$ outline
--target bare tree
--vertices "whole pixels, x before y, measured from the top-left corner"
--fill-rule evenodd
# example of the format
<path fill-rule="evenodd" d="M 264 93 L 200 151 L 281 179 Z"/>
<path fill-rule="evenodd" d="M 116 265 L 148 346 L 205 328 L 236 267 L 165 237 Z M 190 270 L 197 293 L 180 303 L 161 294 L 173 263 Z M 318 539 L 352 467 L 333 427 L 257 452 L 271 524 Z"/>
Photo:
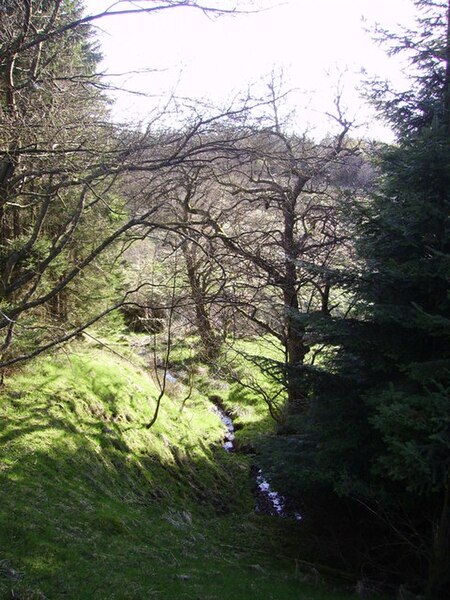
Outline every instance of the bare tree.
<path fill-rule="evenodd" d="M 226 291 L 231 302 L 232 295 L 236 308 L 261 329 L 276 335 L 285 348 L 286 358 L 285 382 L 291 403 L 303 404 L 304 400 L 300 387 L 291 375 L 295 367 L 302 363 L 309 349 L 301 319 L 303 313 L 313 310 L 329 313 L 332 308 L 330 297 L 331 283 L 328 274 L 330 267 L 338 263 L 347 242 L 347 236 L 338 217 L 336 198 L 338 192 L 330 177 L 331 169 L 357 151 L 356 145 L 346 140 L 351 125 L 338 110 L 339 133 L 319 143 L 303 136 L 285 133 L 279 121 L 275 96 L 267 104 L 272 104 L 272 119 L 267 123 L 262 117 L 245 138 L 235 144 L 235 154 L 227 160 L 216 163 L 215 177 L 222 190 L 222 199 L 219 207 L 212 202 L 207 210 L 191 207 L 192 214 L 202 214 L 208 228 L 202 231 L 212 239 L 219 240 L 226 249 L 239 260 L 240 275 Z"/>
<path fill-rule="evenodd" d="M 0 291 L 1 367 L 23 359 L 39 348 L 67 339 L 95 317 L 95 310 L 101 313 L 106 306 L 94 307 L 94 294 L 80 302 L 85 310 L 77 313 L 77 323 L 71 323 L 70 304 L 90 277 L 91 285 L 100 288 L 100 275 L 109 277 L 113 268 L 116 241 L 159 229 L 158 212 L 165 190 L 156 180 L 169 180 L 171 172 L 182 164 L 196 164 L 211 147 L 204 140 L 211 128 L 227 114 L 211 116 L 191 114 L 182 130 L 163 127 L 156 117 L 143 132 L 121 128 L 109 121 L 107 100 L 99 91 L 101 81 L 95 70 L 97 55 L 88 24 L 102 17 L 127 12 L 151 12 L 177 7 L 196 8 L 216 14 L 233 11 L 213 8 L 191 1 L 116 3 L 104 13 L 85 17 L 78 6 L 64 2 L 45 3 L 28 0 L 24 2 L 12 2 L 2 9 L 1 19 L 0 98 L 1 135 L 0 144 L 0 255 L 1 270 Z M 125 175 L 143 173 L 152 174 L 153 188 L 140 188 L 141 200 L 146 199 L 145 207 L 130 215 L 128 199 L 120 197 Z M 48 315 L 60 318 L 57 327 L 47 319 Z M 109 279 L 104 288 L 114 287 Z"/>

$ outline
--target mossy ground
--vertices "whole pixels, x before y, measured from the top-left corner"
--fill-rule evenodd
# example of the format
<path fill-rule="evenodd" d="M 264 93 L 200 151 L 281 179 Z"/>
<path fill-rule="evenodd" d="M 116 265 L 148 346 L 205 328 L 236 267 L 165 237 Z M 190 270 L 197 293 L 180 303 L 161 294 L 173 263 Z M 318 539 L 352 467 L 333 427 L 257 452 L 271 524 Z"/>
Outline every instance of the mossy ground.
<path fill-rule="evenodd" d="M 149 599 L 254 600 L 334 599 L 346 596 L 308 585 L 307 580 L 316 578 L 315 572 L 299 567 L 301 555 L 300 524 L 255 515 L 248 456 L 226 453 L 221 447 L 223 427 L 204 396 L 196 391 L 186 401 L 186 392 L 181 383 L 169 385 L 155 426 L 148 428 L 159 392 L 148 373 L 139 367 L 137 356 L 132 363 L 100 348 L 78 344 L 56 357 L 42 358 L 9 377 L 0 393 L 0 598 L 93 600 Z"/>

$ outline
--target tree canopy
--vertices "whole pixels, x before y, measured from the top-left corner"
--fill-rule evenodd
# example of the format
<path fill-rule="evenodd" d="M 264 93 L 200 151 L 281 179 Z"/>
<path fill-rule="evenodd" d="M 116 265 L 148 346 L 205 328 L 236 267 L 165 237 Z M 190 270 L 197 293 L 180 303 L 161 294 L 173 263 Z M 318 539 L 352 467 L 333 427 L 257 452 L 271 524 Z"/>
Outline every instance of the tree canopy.
<path fill-rule="evenodd" d="M 284 360 L 272 361 L 254 357 L 253 364 L 271 373 L 278 389 L 267 403 L 278 424 L 278 435 L 265 440 L 267 468 L 296 501 L 333 508 L 346 525 L 357 515 L 362 535 L 328 522 L 330 532 L 342 538 L 342 550 L 334 554 L 376 577 L 383 576 L 426 594 L 426 599 L 443 598 L 449 585 L 450 559 L 450 294 L 450 3 L 443 0 L 417 0 L 418 28 L 394 34 L 379 30 L 378 37 L 390 53 L 404 53 L 409 61 L 410 89 L 398 91 L 382 81 L 367 82 L 366 95 L 397 134 L 394 145 L 374 145 L 352 138 L 352 125 L 336 102 L 338 133 L 319 141 L 289 128 L 278 115 L 283 94 L 270 81 L 264 99 L 249 96 L 216 113 L 203 105 L 183 114 L 181 126 L 159 113 L 144 129 L 113 123 L 103 78 L 97 72 L 100 56 L 91 25 L 102 17 L 186 7 L 219 14 L 236 11 L 187 0 L 114 4 L 104 12 L 86 17 L 78 0 L 1 2 L 0 115 L 2 127 L 0 141 L 0 368 L 4 369 L 67 341 L 120 306 L 133 303 L 159 321 L 151 332 L 161 332 L 165 313 L 171 328 L 174 316 L 199 336 L 203 361 L 219 362 L 222 345 L 230 338 L 270 334 L 283 349 Z M 143 256 L 144 268 L 136 268 L 136 257 Z"/>

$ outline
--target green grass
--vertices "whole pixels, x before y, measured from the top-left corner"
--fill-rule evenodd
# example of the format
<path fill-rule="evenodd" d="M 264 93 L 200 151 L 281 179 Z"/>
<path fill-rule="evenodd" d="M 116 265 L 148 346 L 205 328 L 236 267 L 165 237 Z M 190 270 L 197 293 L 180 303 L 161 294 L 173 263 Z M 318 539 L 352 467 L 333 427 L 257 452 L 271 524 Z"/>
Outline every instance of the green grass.
<path fill-rule="evenodd" d="M 196 391 L 179 412 L 186 393 L 180 384 L 171 386 L 162 401 L 160 416 L 152 429 L 145 428 L 152 417 L 158 390 L 147 373 L 103 349 L 73 345 L 69 355 L 40 359 L 8 379 L 0 394 L 0 598 L 94 600 L 150 599 L 253 600 L 259 598 L 278 600 L 338 600 L 347 596 L 316 586 L 317 573 L 295 560 L 303 557 L 300 524 L 254 515 L 248 457 L 226 453 L 220 446 L 224 428 L 204 397 Z"/>
<path fill-rule="evenodd" d="M 239 339 L 228 345 L 225 351 L 225 361 L 232 366 L 230 381 L 230 386 L 223 398 L 224 405 L 234 416 L 235 423 L 238 428 L 236 432 L 236 443 L 238 448 L 249 449 L 256 447 L 259 441 L 275 430 L 276 422 L 270 414 L 268 402 L 272 404 L 276 415 L 281 415 L 285 399 L 285 392 L 278 379 L 262 371 L 255 362 L 255 358 L 283 362 L 283 353 L 280 343 L 272 336 L 267 335 L 259 338 Z"/>

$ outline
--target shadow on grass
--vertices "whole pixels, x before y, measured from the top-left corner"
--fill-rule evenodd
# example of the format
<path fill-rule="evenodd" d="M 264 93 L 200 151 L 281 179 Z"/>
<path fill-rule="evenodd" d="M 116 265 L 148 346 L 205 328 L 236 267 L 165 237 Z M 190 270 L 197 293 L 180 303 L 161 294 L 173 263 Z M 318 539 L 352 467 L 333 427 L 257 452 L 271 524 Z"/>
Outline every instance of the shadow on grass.
<path fill-rule="evenodd" d="M 45 386 L 36 378 L 34 388 L 28 379 L 26 394 L 20 396 L 5 390 L 0 402 L 0 562 L 5 559 L 17 575 L 16 580 L 0 572 L 0 598 L 39 599 L 26 590 L 40 589 L 48 599 L 101 600 L 151 599 L 252 600 L 290 600 L 300 595 L 302 588 L 295 561 L 301 548 L 298 525 L 277 519 L 254 516 L 248 457 L 226 453 L 220 446 L 220 438 L 212 445 L 207 418 L 197 427 L 195 409 L 185 408 L 182 415 L 163 413 L 157 428 L 147 430 L 136 421 L 148 422 L 144 393 L 141 412 L 126 405 L 129 396 L 123 392 L 118 403 L 104 369 L 104 384 L 90 385 L 96 372 L 86 369 L 78 384 L 76 377 L 65 383 L 51 374 Z"/>
<path fill-rule="evenodd" d="M 7 559 L 20 574 L 17 580 L 0 577 L 0 597 L 30 597 L 24 591 L 31 588 L 41 590 L 49 598 L 99 599 L 128 598 L 207 598 L 240 597 L 221 595 L 220 585 L 250 588 L 255 576 L 262 582 L 261 572 L 248 570 L 246 584 L 236 582 L 230 564 L 244 556 L 254 561 L 253 543 L 259 547 L 261 520 L 253 529 L 252 540 L 247 539 L 249 530 L 236 524 L 252 519 L 252 499 L 249 493 L 248 466 L 243 458 L 228 455 L 220 448 L 201 446 L 196 451 L 172 444 L 164 461 L 149 444 L 148 452 L 135 455 L 122 434 L 123 423 L 113 423 L 112 433 L 105 431 L 103 419 L 94 418 L 87 408 L 84 416 L 64 401 L 30 395 L 21 401 L 20 410 L 6 398 L 1 403 L 3 416 L 0 422 L 0 559 Z M 244 541 L 247 550 L 235 550 Z M 249 590 L 245 600 L 255 597 Z"/>

